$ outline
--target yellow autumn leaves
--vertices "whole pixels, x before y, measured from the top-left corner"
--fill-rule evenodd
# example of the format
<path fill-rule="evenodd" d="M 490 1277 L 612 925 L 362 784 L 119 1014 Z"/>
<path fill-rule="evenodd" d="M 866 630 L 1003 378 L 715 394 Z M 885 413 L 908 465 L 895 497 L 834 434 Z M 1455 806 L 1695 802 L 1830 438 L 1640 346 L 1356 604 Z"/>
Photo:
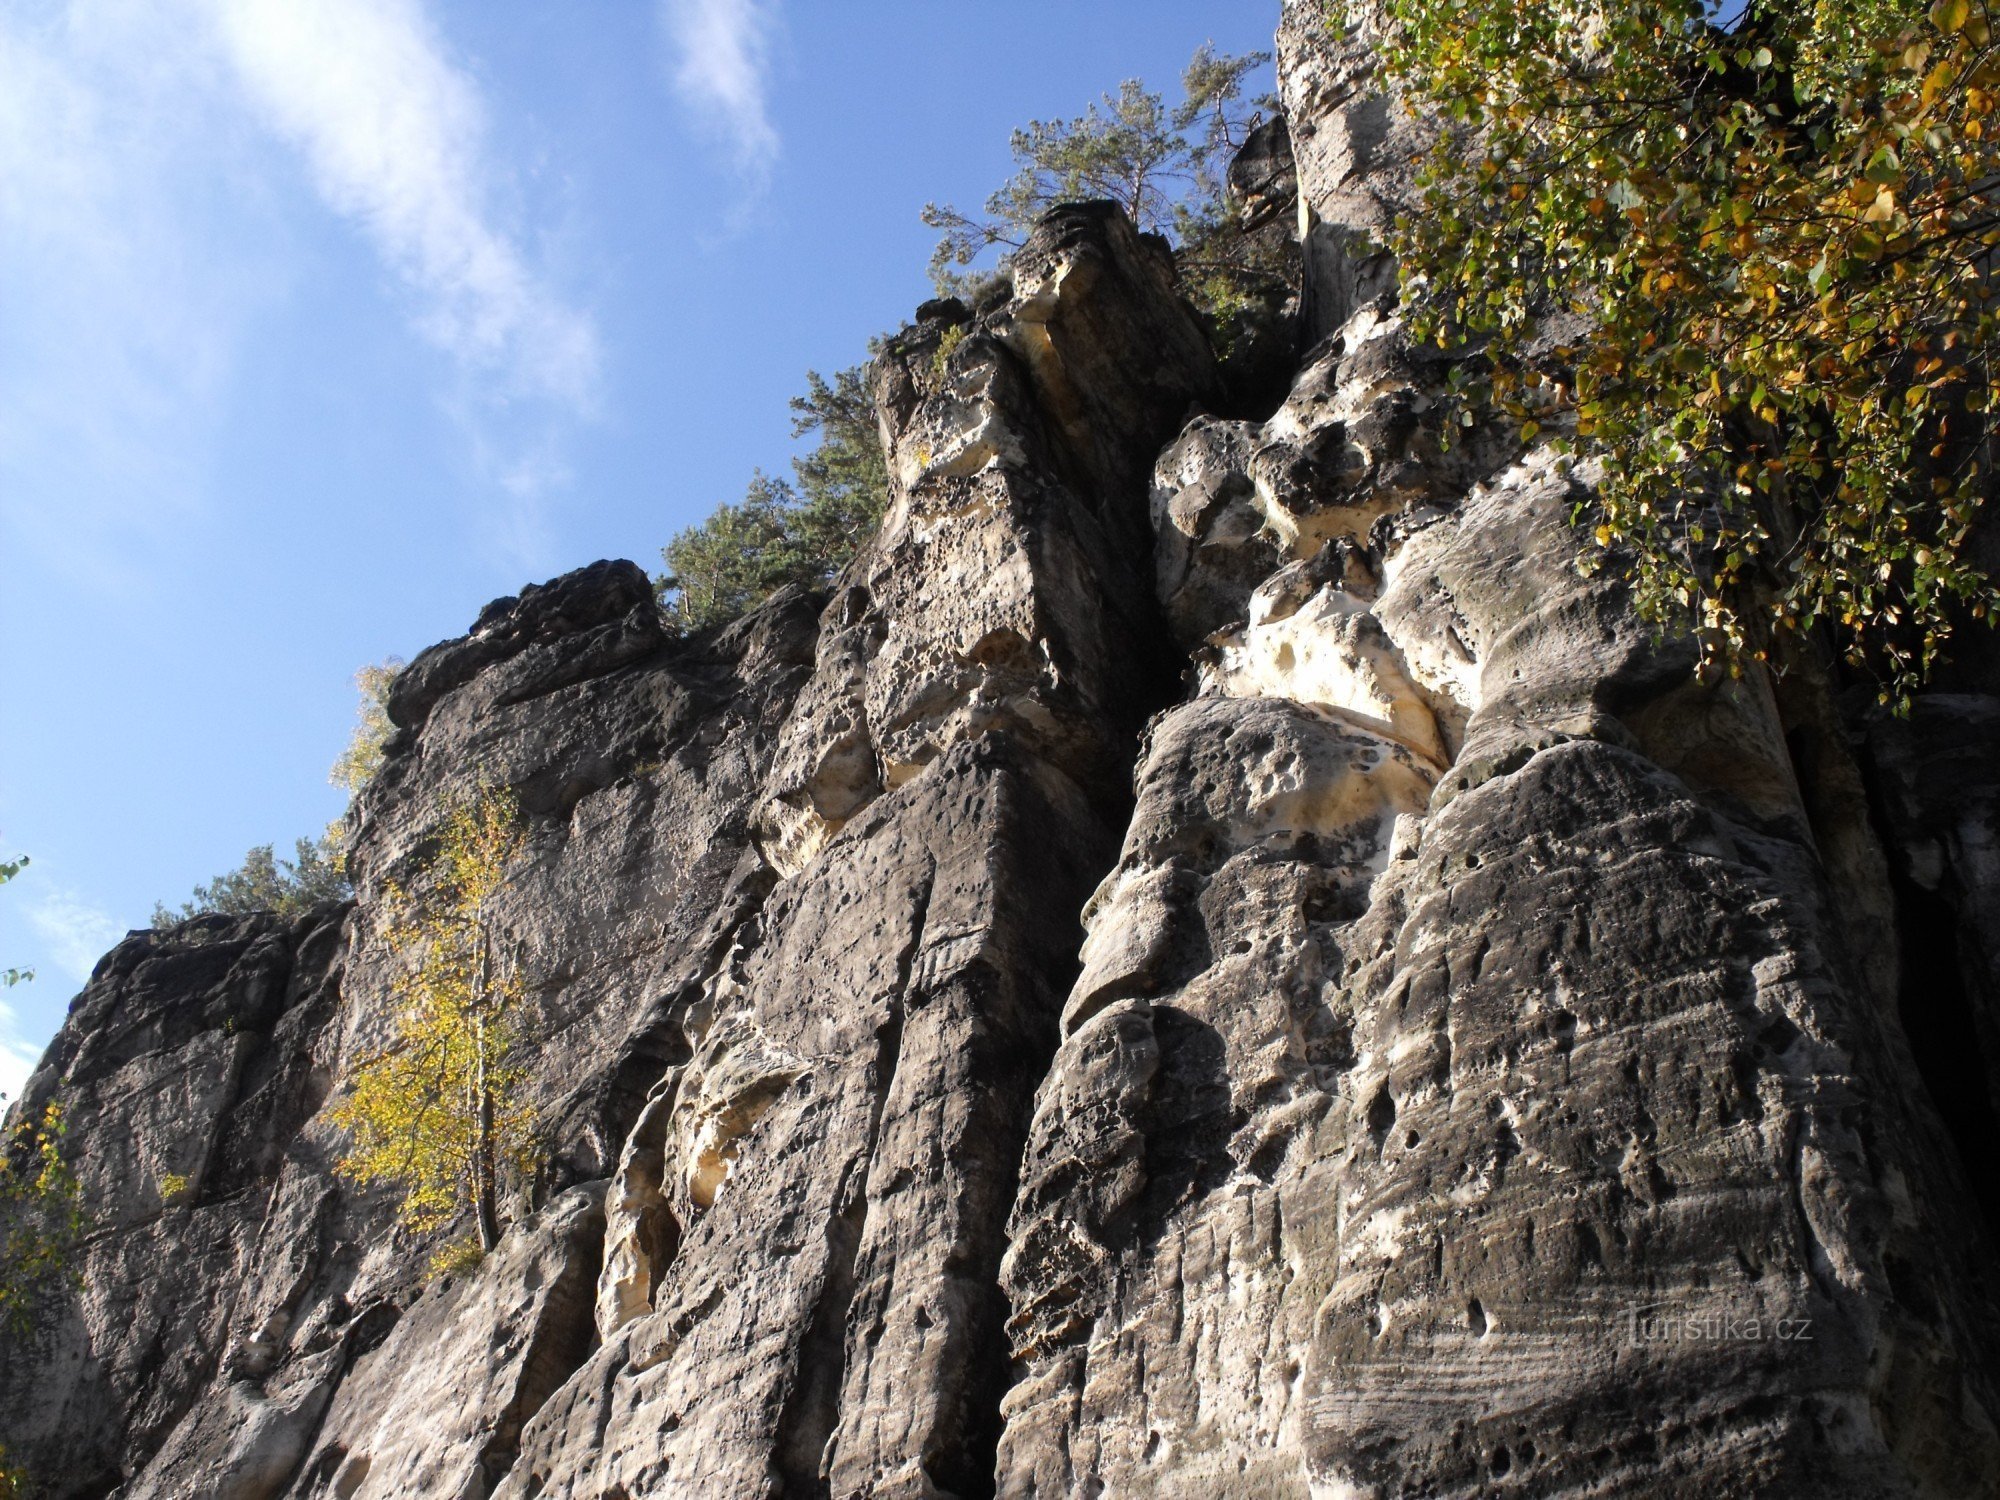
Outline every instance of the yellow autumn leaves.
<path fill-rule="evenodd" d="M 1701 1 L 1385 0 L 1384 64 L 1415 108 L 1451 119 L 1426 169 L 1423 210 L 1399 222 L 1394 239 L 1419 333 L 1485 354 L 1492 376 L 1460 388 L 1467 404 L 1515 419 L 1524 440 L 1568 441 L 1603 458 L 1606 478 L 1586 523 L 1652 619 L 1694 627 L 1718 665 L 1766 654 L 1784 633 L 1835 620 L 1849 654 L 1894 699 L 1920 683 L 1955 626 L 1993 613 L 1995 589 L 1970 559 L 1969 530 L 1992 480 L 1986 429 L 1995 323 L 1986 264 L 2000 244 L 2000 150 L 1987 140 L 2000 74 L 1985 0 L 1822 0 L 1811 6 L 1752 6 L 1734 31 L 1715 27 Z"/>
<path fill-rule="evenodd" d="M 498 1242 L 497 1194 L 501 1171 L 529 1167 L 536 1116 L 523 1097 L 524 1075 L 518 1059 L 522 975 L 499 919 L 502 891 L 524 848 L 515 798 L 506 791 L 483 787 L 453 807 L 415 887 L 389 886 L 382 937 L 396 972 L 392 992 L 398 1008 L 393 1037 L 351 1069 L 349 1094 L 331 1111 L 332 1122 L 351 1133 L 352 1144 L 338 1169 L 358 1184 L 387 1183 L 402 1189 L 401 1222 L 420 1232 L 439 1228 L 471 1210 L 482 1250 Z"/>
<path fill-rule="evenodd" d="M 66 1279 L 74 1279 L 76 1250 L 85 1228 L 79 1183 L 59 1150 L 65 1129 L 61 1106 L 51 1102 L 38 1110 L 28 1110 L 0 1140 L 0 1335 L 17 1337 L 30 1328 L 35 1305 Z"/>

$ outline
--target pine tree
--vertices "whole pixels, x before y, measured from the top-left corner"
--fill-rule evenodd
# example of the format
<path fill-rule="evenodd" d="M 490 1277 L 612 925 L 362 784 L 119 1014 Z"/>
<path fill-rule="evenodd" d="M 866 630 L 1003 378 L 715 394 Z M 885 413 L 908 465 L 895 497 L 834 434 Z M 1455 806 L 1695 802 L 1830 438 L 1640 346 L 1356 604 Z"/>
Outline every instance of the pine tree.
<path fill-rule="evenodd" d="M 820 435 L 814 450 L 794 460 L 792 481 L 755 472 L 741 503 L 721 506 L 701 523 L 677 533 L 662 550 L 668 571 L 656 580 L 669 614 L 682 629 L 694 630 L 735 619 L 788 583 L 821 588 L 833 579 L 879 522 L 888 498 L 887 469 L 867 382 L 867 365 L 840 370 L 831 380 L 808 370 L 806 393 L 791 400 L 793 436 Z"/>
<path fill-rule="evenodd" d="M 176 909 L 157 902 L 150 920 L 156 929 L 165 929 L 205 913 L 240 915 L 267 910 L 291 918 L 320 903 L 346 899 L 352 893 L 345 871 L 345 853 L 337 826 L 319 839 L 297 838 L 292 859 L 276 858 L 272 844 L 252 847 L 239 867 L 195 886 L 191 899 Z"/>
<path fill-rule="evenodd" d="M 929 267 L 940 292 L 972 291 L 982 274 L 973 268 L 992 251 L 1000 251 L 1000 266 L 1025 243 L 1037 220 L 1059 203 L 1102 198 L 1118 203 L 1140 230 L 1168 235 L 1177 245 L 1188 290 L 1211 312 L 1244 294 L 1244 287 L 1282 276 L 1263 240 L 1244 235 L 1229 208 L 1225 181 L 1228 163 L 1275 101 L 1243 97 L 1247 78 L 1270 60 L 1268 53 L 1227 56 L 1204 43 L 1182 74 L 1182 102 L 1169 110 L 1163 95 L 1132 78 L 1073 120 L 1031 121 L 1010 138 L 1017 170 L 986 202 L 984 215 L 969 215 L 950 205 L 926 204 L 922 221 L 943 232 Z"/>

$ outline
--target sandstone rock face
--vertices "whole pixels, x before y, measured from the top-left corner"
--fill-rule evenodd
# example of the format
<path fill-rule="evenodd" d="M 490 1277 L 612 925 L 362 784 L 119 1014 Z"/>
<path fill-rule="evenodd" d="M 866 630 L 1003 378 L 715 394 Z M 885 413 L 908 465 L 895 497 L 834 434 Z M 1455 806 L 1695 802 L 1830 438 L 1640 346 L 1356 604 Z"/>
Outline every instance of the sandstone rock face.
<path fill-rule="evenodd" d="M 1927 1080 L 1929 1095 L 1973 1170 L 1972 1183 L 1990 1232 L 2000 1236 L 2000 1180 L 1980 1166 L 2000 1159 L 2000 944 L 2000 695 L 1939 691 L 1917 701 L 1907 719 L 1872 710 L 1865 719 L 1864 761 L 1890 852 L 1890 874 L 1904 930 L 1898 1017 Z"/>
<path fill-rule="evenodd" d="M 397 679 L 388 763 L 356 809 L 353 908 L 195 923 L 129 939 L 103 961 L 27 1093 L 64 1106 L 92 1224 L 80 1288 L 0 1353 L 0 1439 L 61 1497 L 1228 1496 L 1990 1496 L 2000 1484 L 2000 1332 L 1990 1163 L 2000 1114 L 2000 681 L 1978 651 L 1905 720 L 1847 702 L 1830 667 L 1802 652 L 1780 675 L 1703 682 L 1687 642 L 1655 637 L 1577 544 L 1594 472 L 1505 431 L 1441 427 L 1448 357 L 1406 339 L 1380 234 L 1410 195 L 1424 129 L 1378 92 L 1366 32 L 1333 33 L 1317 0 L 1295 0 L 1277 29 L 1285 119 L 1253 137 L 1229 178 L 1247 224 L 1300 223 L 1304 306 L 1283 400 L 1223 361 L 1175 287 L 1171 254 L 1103 204 L 1058 209 L 979 307 L 931 302 L 878 360 L 874 387 L 894 491 L 884 525 L 823 598 L 789 589 L 726 630 L 671 639 L 636 566 L 602 562 L 497 602 Z M 529 983 L 528 1089 L 547 1141 L 537 1172 L 507 1187 L 503 1244 L 478 1266 L 426 1283 L 427 1242 L 332 1170 L 344 1145 L 325 1113 L 395 1022 L 383 889 L 414 880 L 454 799 L 485 783 L 518 794 L 530 847 L 500 901 L 499 928 Z"/>
<path fill-rule="evenodd" d="M 1163 603 L 1200 664 L 1197 700 L 1158 721 L 1155 746 L 1202 745 L 1207 756 L 1149 756 L 1123 862 L 1096 902 L 1062 1048 L 1039 1097 L 1005 1276 L 1024 1376 L 1008 1394 L 999 1488 L 1014 1494 L 1979 1494 L 1996 1482 L 1992 1277 L 1968 1194 L 1907 1051 L 1841 921 L 1778 699 L 1764 683 L 1697 683 L 1686 647 L 1653 641 L 1612 586 L 1582 575 L 1569 517 L 1592 476 L 1480 432 L 1451 452 L 1409 440 L 1436 385 L 1404 341 L 1373 248 L 1348 253 L 1402 190 L 1411 137 L 1365 89 L 1366 59 L 1300 4 L 1280 31 L 1318 306 L 1333 328 L 1272 423 L 1196 425 L 1162 457 L 1153 489 Z M 1340 812 L 1302 839 L 1287 818 L 1186 816 L 1270 798 L 1275 763 L 1299 775 L 1299 802 Z M 1241 745 L 1249 702 L 1340 726 L 1329 754 L 1272 729 Z M 1905 806 L 1932 841 L 1976 862 L 1984 811 L 1956 825 Z"/>
<path fill-rule="evenodd" d="M 5 1438 L 10 1460 L 63 1485 L 59 1493 L 104 1494 L 175 1432 L 228 1357 L 241 1282 L 265 1255 L 266 1208 L 274 1185 L 291 1164 L 293 1138 L 327 1092 L 326 1037 L 333 1024 L 346 948 L 342 908 L 325 908 L 289 923 L 272 916 L 198 918 L 167 934 L 133 933 L 101 961 L 17 1106 L 36 1113 L 56 1102 L 65 1112 L 67 1150 L 93 1223 L 73 1287 L 56 1306 L 37 1307 L 32 1336 L 0 1335 L 0 1405 L 11 1414 Z"/>
<path fill-rule="evenodd" d="M 605 1346 L 530 1426 L 502 1495 L 976 1493 L 990 1487 L 999 1395 L 1010 1377 L 998 1272 L 1022 1142 L 1080 937 L 1075 914 L 1111 856 L 1131 743 L 1162 673 L 1145 530 L 1145 475 L 1160 444 L 1213 375 L 1205 341 L 1173 290 L 1162 253 L 1101 207 L 1055 214 L 1017 264 L 1014 296 L 977 317 L 951 306 L 892 345 L 877 380 L 896 499 L 877 539 L 845 573 L 822 619 L 817 666 L 782 734 L 756 819 L 759 847 L 781 880 L 682 1013 L 687 1061 L 663 1076 L 618 1177 L 613 1244 L 599 1303 Z"/>
<path fill-rule="evenodd" d="M 1326 8 L 1309 0 L 1284 0 L 1276 37 L 1280 94 L 1299 178 L 1298 225 L 1306 261 L 1303 297 L 1308 342 L 1336 330 L 1357 309 L 1394 290 L 1394 260 L 1382 246 L 1398 215 L 1419 204 L 1415 163 L 1433 138 L 1431 122 L 1412 116 L 1380 83 L 1372 47 L 1374 12 L 1367 3 L 1342 7 L 1351 29 L 1336 33 Z"/>
<path fill-rule="evenodd" d="M 337 1388 L 304 1466 L 298 1492 L 361 1500 L 365 1497 L 484 1494 L 512 1465 L 522 1425 L 583 1361 L 594 1338 L 588 1307 L 594 1295 L 603 1241 L 603 1186 L 591 1184 L 571 1189 L 512 1230 L 476 1269 L 421 1296 L 381 1344 L 358 1359 Z"/>
<path fill-rule="evenodd" d="M 606 1177 L 672 1043 L 658 1017 L 726 947 L 734 912 L 769 885 L 749 845 L 748 806 L 769 762 L 773 733 L 812 661 L 816 603 L 794 593 L 709 639 L 675 644 L 662 635 L 645 575 L 628 563 L 600 565 L 488 608 L 470 636 L 420 657 L 425 692 L 398 699 L 405 728 L 358 812 L 355 909 L 288 926 L 271 918 L 204 919 L 162 935 L 136 934 L 102 963 L 23 1098 L 64 1104 L 92 1230 L 75 1307 L 40 1321 L 33 1347 L 0 1349 L 0 1377 L 26 1396 L 3 1440 L 57 1495 L 240 1496 L 360 1492 L 359 1468 L 317 1466 L 337 1446 L 367 1457 L 380 1493 L 424 1493 L 397 1480 L 409 1453 L 381 1444 L 369 1416 L 434 1400 L 463 1418 L 424 1430 L 426 1474 L 480 1477 L 467 1492 L 485 1493 L 524 1418 L 589 1350 L 602 1214 L 528 1210 L 568 1184 Z M 454 796 L 482 781 L 514 788 L 528 817 L 531 855 L 506 892 L 502 924 L 529 974 L 535 1037 L 528 1080 L 553 1146 L 542 1183 L 518 1184 L 508 1217 L 527 1220 L 530 1243 L 503 1251 L 538 1288 L 535 1309 L 490 1291 L 453 1296 L 442 1313 L 421 1283 L 430 1248 L 393 1232 L 391 1201 L 354 1190 L 331 1172 L 343 1144 L 324 1118 L 348 1062 L 390 1034 L 389 960 L 377 937 L 382 882 L 409 876 Z M 405 1312 L 454 1336 L 399 1341 L 408 1359 L 379 1354 Z M 158 1186 L 169 1172 L 189 1182 L 163 1207 Z"/>

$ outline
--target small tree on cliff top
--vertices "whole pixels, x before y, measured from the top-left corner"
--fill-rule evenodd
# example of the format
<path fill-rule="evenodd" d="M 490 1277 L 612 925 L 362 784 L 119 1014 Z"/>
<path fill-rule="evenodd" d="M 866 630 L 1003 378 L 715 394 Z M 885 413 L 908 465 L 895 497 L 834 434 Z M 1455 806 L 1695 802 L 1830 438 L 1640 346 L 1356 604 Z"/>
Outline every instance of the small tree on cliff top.
<path fill-rule="evenodd" d="M 1231 57 L 1203 44 L 1182 74 L 1182 101 L 1170 110 L 1163 96 L 1134 78 L 1071 120 L 1033 121 L 1011 135 L 1017 170 L 986 202 L 984 215 L 969 215 L 950 205 L 927 204 L 922 221 L 943 232 L 929 267 L 940 292 L 962 290 L 970 279 L 965 272 L 995 248 L 1005 257 L 1024 245 L 1037 220 L 1060 202 L 1105 198 L 1119 204 L 1139 229 L 1168 235 L 1176 241 L 1184 277 L 1199 303 L 1227 302 L 1239 283 L 1278 276 L 1278 268 L 1266 262 L 1262 242 L 1244 236 L 1230 211 L 1224 179 L 1230 160 L 1275 101 L 1243 98 L 1246 79 L 1271 59 L 1265 52 Z"/>
<path fill-rule="evenodd" d="M 756 472 L 741 503 L 721 506 L 701 523 L 677 533 L 662 550 L 668 571 L 656 580 L 668 613 L 682 629 L 698 629 L 735 619 L 790 582 L 816 588 L 829 583 L 874 529 L 886 507 L 889 489 L 886 465 L 867 382 L 867 365 L 840 370 L 831 380 L 809 370 L 807 393 L 791 399 L 793 436 L 819 435 L 815 449 L 793 460 L 791 481 Z"/>
<path fill-rule="evenodd" d="M 497 1186 L 502 1168 L 526 1169 L 535 1116 L 520 1097 L 524 1074 L 516 1058 L 522 977 L 504 954 L 495 902 L 524 846 L 514 797 L 489 787 L 462 801 L 448 817 L 421 896 L 391 886 L 385 941 L 400 970 L 393 992 L 400 1005 L 394 1038 L 352 1070 L 350 1095 L 331 1114 L 354 1138 L 339 1172 L 358 1183 L 391 1182 L 403 1190 L 400 1219 L 418 1232 L 436 1229 L 468 1207 L 474 1214 L 480 1248 L 489 1252 L 498 1241 Z"/>
<path fill-rule="evenodd" d="M 270 844 L 253 847 L 239 866 L 195 887 L 192 898 L 176 909 L 156 902 L 151 920 L 154 928 L 164 930 L 202 914 L 213 912 L 238 915 L 269 910 L 291 918 L 322 902 L 345 900 L 351 893 L 344 865 L 344 850 L 337 825 L 319 839 L 300 838 L 295 841 L 293 859 L 279 858 Z"/>
<path fill-rule="evenodd" d="M 356 797 L 382 767 L 385 745 L 395 730 L 386 713 L 390 688 L 405 663 L 394 656 L 379 663 L 362 667 L 354 677 L 359 696 L 356 725 L 345 749 L 330 770 L 329 780 L 346 791 L 351 799 Z"/>

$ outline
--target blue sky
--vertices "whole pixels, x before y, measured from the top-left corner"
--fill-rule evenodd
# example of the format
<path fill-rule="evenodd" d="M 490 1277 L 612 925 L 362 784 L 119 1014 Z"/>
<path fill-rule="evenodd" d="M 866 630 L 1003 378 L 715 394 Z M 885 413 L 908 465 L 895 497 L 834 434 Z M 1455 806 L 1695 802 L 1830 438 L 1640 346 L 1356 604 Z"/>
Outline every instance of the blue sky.
<path fill-rule="evenodd" d="M 925 200 L 975 205 L 1008 173 L 1007 131 L 1027 119 L 1070 115 L 1129 75 L 1167 86 L 1202 40 L 1234 53 L 1268 47 L 1276 0 L 246 0 L 8 0 L 0 20 L 0 848 L 34 861 L 0 896 L 0 966 L 34 964 L 38 979 L 0 995 L 0 1090 L 13 1093 L 101 950 L 258 844 L 318 831 L 343 805 L 324 775 L 352 725 L 355 668 L 463 631 L 486 600 L 604 555 L 656 563 L 660 544 L 791 453 L 786 404 L 807 369 L 848 365 L 927 294 Z"/>

